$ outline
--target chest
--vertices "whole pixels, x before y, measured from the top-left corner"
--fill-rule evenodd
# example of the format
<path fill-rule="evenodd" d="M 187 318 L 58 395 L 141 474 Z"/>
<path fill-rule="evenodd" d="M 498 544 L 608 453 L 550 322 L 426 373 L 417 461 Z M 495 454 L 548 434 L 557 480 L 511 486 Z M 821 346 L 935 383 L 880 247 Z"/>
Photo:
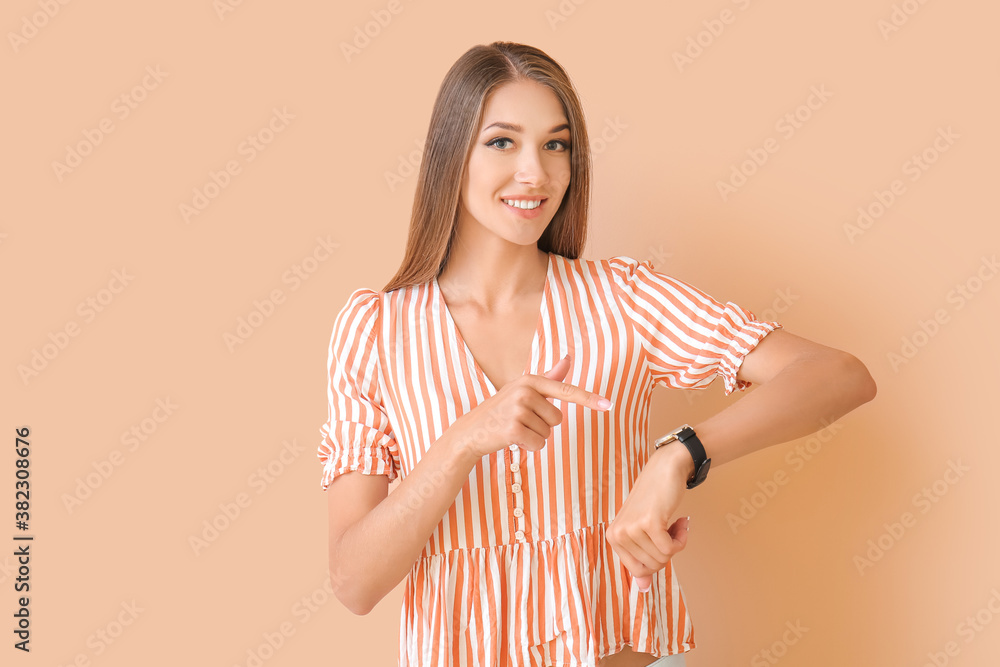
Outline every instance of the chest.
<path fill-rule="evenodd" d="M 461 338 L 471 353 L 480 369 L 487 377 L 497 391 L 507 384 L 522 376 L 528 369 L 535 337 L 539 323 L 539 313 L 538 302 L 542 296 L 540 292 L 537 296 L 525 300 L 527 305 L 499 313 L 486 313 L 471 307 L 456 307 L 451 309 L 451 315 Z"/>

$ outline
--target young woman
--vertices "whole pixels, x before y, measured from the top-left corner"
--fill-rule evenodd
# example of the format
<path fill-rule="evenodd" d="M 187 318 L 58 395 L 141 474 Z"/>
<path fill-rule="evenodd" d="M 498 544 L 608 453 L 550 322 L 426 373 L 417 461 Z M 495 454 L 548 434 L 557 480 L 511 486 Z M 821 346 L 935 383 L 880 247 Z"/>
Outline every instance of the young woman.
<path fill-rule="evenodd" d="M 409 667 L 582 665 L 675 667 L 695 645 L 692 623 L 670 558 L 687 544 L 688 519 L 673 516 L 686 490 L 704 481 L 709 469 L 768 446 L 808 435 L 874 397 L 875 385 L 864 365 L 852 355 L 803 339 L 730 303 L 724 303 L 629 256 L 583 260 L 590 190 L 590 155 L 583 113 L 575 89 L 561 66 L 535 47 L 501 42 L 470 49 L 449 69 L 436 99 L 420 170 L 404 261 L 384 290 L 356 289 L 336 318 L 330 349 L 329 418 L 321 430 L 322 487 L 328 493 L 330 566 L 338 597 L 353 613 L 366 614 L 406 577 L 400 628 L 400 665 Z M 708 420 L 684 428 L 656 449 L 647 442 L 649 402 L 656 384 L 685 390 L 705 387 L 721 375 L 727 394 L 755 383 L 761 386 Z"/>

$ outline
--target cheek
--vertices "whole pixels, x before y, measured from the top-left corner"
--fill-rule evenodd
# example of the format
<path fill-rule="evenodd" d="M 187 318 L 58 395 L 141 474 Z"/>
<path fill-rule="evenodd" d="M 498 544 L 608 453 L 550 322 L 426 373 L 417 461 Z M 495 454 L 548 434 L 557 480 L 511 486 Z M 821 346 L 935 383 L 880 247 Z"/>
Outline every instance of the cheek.
<path fill-rule="evenodd" d="M 563 190 L 567 189 L 571 179 L 571 174 L 572 172 L 569 163 L 562 165 L 554 171 L 552 176 L 553 182 L 559 184 Z"/>
<path fill-rule="evenodd" d="M 477 197 L 477 193 L 481 190 L 481 168 L 477 166 L 474 159 L 470 159 L 466 166 L 460 186 L 460 203 L 467 207 L 474 204 Z"/>
<path fill-rule="evenodd" d="M 463 190 L 467 195 L 474 196 L 482 193 L 490 188 L 491 177 L 495 167 L 491 166 L 488 160 L 478 159 L 475 153 L 470 159 L 463 182 Z"/>

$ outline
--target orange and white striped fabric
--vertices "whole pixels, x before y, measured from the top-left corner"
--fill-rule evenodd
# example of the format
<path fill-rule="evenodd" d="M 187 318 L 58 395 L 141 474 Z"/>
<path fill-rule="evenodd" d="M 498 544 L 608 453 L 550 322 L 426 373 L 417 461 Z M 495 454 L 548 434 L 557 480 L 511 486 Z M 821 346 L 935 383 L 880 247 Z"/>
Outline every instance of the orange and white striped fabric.
<path fill-rule="evenodd" d="M 703 389 L 721 375 L 727 394 L 749 385 L 735 378 L 743 357 L 780 323 L 756 321 L 752 313 L 732 303 L 723 304 L 686 283 L 655 271 L 651 263 L 620 255 L 606 260 L 572 260 L 550 252 L 544 295 L 525 373 L 541 374 L 570 352 L 573 364 L 564 381 L 608 397 L 614 404 L 607 413 L 553 398 L 565 415 L 541 450 L 534 452 L 511 446 L 481 458 L 408 575 L 400 616 L 400 667 L 541 667 L 545 665 L 591 665 L 625 647 L 659 656 L 689 651 L 695 646 L 692 622 L 672 565 L 657 572 L 649 592 L 641 594 L 604 534 L 648 458 L 648 418 L 652 389 L 658 384 L 681 389 Z M 478 365 L 451 316 L 436 280 L 383 293 L 358 288 L 336 318 L 330 346 L 329 420 L 321 427 L 322 488 L 346 471 L 403 478 L 453 422 L 497 392 Z"/>

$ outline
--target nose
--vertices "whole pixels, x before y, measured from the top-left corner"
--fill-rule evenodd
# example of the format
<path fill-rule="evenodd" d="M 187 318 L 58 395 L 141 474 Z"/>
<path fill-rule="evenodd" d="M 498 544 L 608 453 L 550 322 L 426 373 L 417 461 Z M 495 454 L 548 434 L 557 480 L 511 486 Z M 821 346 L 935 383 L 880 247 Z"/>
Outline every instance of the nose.
<path fill-rule="evenodd" d="M 548 180 L 548 175 L 545 169 L 540 152 L 532 148 L 526 148 L 520 152 L 518 157 L 517 170 L 515 174 L 515 179 L 520 183 L 535 186 L 539 186 L 545 184 Z"/>

